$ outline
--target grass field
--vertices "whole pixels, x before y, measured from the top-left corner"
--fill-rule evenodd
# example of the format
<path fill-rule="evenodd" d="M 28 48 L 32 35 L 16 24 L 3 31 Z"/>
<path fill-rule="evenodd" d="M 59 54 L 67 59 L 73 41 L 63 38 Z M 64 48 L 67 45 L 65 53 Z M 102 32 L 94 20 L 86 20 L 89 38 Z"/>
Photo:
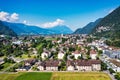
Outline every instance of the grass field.
<path fill-rule="evenodd" d="M 7 74 L 9 73 L 3 73 L 5 74 L 0 74 L 0 80 L 14 80 L 19 76 L 23 74 L 24 73 L 13 73 Z"/>
<path fill-rule="evenodd" d="M 22 73 L 18 73 L 12 74 L 0 74 L 0 80 L 111 80 L 109 76 L 107 74 L 100 72 L 52 72 L 54 73 L 46 72 L 32 72 L 26 73 L 28 72 L 24 73 L 26 72 Z"/>
<path fill-rule="evenodd" d="M 40 73 L 38 72 L 34 73 L 36 72 L 32 72 L 30 73 L 25 73 L 17 77 L 15 80 L 50 80 L 52 75 L 52 73 Z"/>

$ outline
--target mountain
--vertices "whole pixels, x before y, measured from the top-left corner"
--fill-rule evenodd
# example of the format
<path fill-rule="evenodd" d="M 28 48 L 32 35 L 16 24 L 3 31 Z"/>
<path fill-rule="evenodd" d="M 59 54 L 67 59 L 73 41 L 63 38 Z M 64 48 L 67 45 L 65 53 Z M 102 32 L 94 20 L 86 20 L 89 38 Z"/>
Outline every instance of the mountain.
<path fill-rule="evenodd" d="M 91 33 L 91 32 L 94 28 L 102 19 L 103 18 L 101 18 L 97 19 L 95 22 L 91 22 L 87 24 L 87 25 L 82 28 L 77 29 L 74 33 L 75 34 L 87 34 Z"/>
<path fill-rule="evenodd" d="M 14 31 L 17 35 L 41 35 L 39 34 L 46 35 L 59 34 L 68 34 L 73 32 L 67 27 L 65 26 L 58 26 L 51 28 L 48 29 L 39 27 L 37 26 L 26 25 L 21 23 L 16 23 L 4 22 L 4 25 L 8 26 L 8 27 Z"/>
<path fill-rule="evenodd" d="M 47 29 L 53 31 L 54 31 L 56 35 L 57 34 L 71 34 L 73 32 L 70 28 L 65 25 L 60 25 L 50 28 Z"/>
<path fill-rule="evenodd" d="M 0 35 L 4 34 L 5 35 L 13 36 L 17 36 L 17 34 L 11 29 L 7 26 L 5 25 L 4 24 L 1 20 L 0 22 Z"/>
<path fill-rule="evenodd" d="M 52 34 L 51 31 L 50 31 L 46 29 L 41 28 L 36 26 L 31 26 L 20 23 L 14 23 L 4 22 L 5 26 L 6 25 L 13 30 L 13 31 L 19 35 L 33 35 L 46 34 Z"/>
<path fill-rule="evenodd" d="M 116 38 L 120 39 L 120 5 L 119 7 L 105 17 L 99 22 L 93 30 L 92 33 L 94 35 L 101 37 L 111 38 L 116 39 Z"/>

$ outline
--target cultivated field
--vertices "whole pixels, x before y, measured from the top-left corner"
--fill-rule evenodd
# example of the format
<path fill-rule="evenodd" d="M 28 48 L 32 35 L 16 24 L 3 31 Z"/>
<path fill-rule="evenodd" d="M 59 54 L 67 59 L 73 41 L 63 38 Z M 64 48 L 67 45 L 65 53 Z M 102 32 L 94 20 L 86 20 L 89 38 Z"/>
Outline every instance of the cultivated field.
<path fill-rule="evenodd" d="M 111 80 L 109 76 L 108 75 L 101 72 L 52 72 L 54 73 L 46 72 L 31 72 L 27 73 L 23 73 L 9 74 L 0 74 L 0 80 Z"/>
<path fill-rule="evenodd" d="M 50 80 L 111 80 L 109 76 L 106 74 L 98 72 L 72 72 L 62 73 L 58 72 L 60 73 L 53 73 L 52 79 Z"/>

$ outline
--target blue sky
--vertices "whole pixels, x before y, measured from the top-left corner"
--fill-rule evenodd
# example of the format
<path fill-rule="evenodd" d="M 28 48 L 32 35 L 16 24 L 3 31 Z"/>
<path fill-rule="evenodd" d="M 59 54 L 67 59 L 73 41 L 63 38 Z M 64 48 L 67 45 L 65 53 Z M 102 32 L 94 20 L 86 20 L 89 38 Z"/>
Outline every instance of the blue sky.
<path fill-rule="evenodd" d="M 4 12 L 8 13 L 9 16 L 12 16 L 13 13 L 17 13 L 13 15 L 13 16 L 14 20 L 10 19 L 13 21 L 15 21 L 17 19 L 19 20 L 16 22 L 23 22 L 27 24 L 38 25 L 44 27 L 49 27 L 60 24 L 64 24 L 69 26 L 72 30 L 74 30 L 81 27 L 85 26 L 88 23 L 92 21 L 94 21 L 99 18 L 106 16 L 108 14 L 113 10 L 119 6 L 120 6 L 120 0 L 0 0 L 0 12 Z M 3 15 L 2 18 L 0 19 L 3 19 Z M 15 17 L 14 16 L 17 16 L 17 18 Z"/>

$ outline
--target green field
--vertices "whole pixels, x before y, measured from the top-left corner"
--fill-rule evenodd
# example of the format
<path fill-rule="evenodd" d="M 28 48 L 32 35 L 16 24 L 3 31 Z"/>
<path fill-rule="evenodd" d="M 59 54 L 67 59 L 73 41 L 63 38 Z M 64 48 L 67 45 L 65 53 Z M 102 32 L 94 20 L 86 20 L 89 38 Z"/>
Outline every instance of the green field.
<path fill-rule="evenodd" d="M 38 72 L 34 73 L 36 72 L 32 72 L 30 73 L 25 73 L 17 77 L 15 80 L 50 80 L 52 75 L 52 73 L 40 73 Z"/>
<path fill-rule="evenodd" d="M 24 73 L 20 73 L 8 74 L 0 74 L 0 80 L 111 80 L 109 76 L 107 74 L 100 72 L 52 72 L 54 73 L 46 72 L 32 72 L 26 73 L 28 72 L 22 72 Z"/>

